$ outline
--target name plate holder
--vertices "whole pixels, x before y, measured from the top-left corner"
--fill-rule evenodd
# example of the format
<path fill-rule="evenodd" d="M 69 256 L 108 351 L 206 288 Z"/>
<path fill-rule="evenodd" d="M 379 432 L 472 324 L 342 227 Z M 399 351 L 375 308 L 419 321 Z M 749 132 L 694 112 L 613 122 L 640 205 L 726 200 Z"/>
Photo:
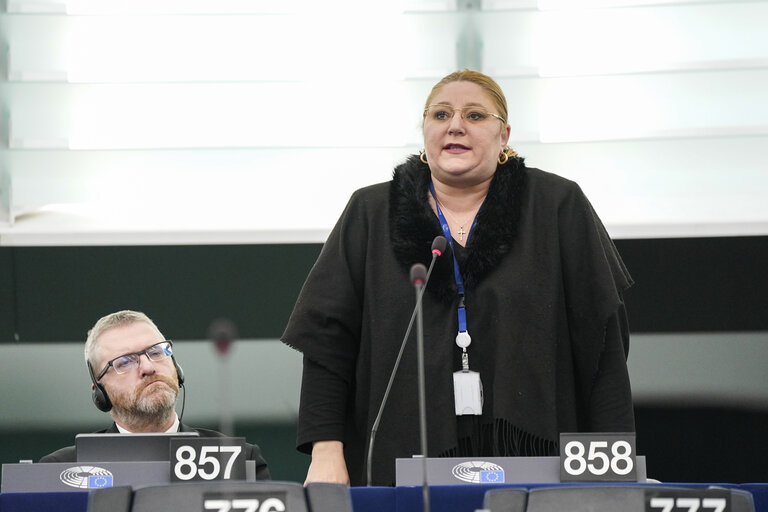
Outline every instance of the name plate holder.
<path fill-rule="evenodd" d="M 0 492 L 53 492 L 84 491 L 105 486 L 100 484 L 107 482 L 112 486 L 138 486 L 171 484 L 171 465 L 169 461 L 155 461 L 153 462 L 92 462 L 3 464 Z M 245 460 L 245 481 L 256 482 L 256 463 L 252 460 Z"/>
<path fill-rule="evenodd" d="M 429 485 L 493 484 L 494 483 L 560 483 L 561 459 L 555 455 L 550 457 L 487 457 L 465 458 L 427 458 L 427 481 Z M 422 457 L 396 458 L 396 486 L 408 486 L 423 485 Z M 647 482 L 646 461 L 644 456 L 636 456 L 636 482 Z"/>

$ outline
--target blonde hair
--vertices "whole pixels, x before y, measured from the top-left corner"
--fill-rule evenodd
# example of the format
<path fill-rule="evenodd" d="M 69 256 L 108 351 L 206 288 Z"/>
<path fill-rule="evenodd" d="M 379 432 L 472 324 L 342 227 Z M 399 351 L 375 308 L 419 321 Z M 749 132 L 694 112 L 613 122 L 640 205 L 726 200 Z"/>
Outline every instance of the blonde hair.
<path fill-rule="evenodd" d="M 446 85 L 453 82 L 462 81 L 466 81 L 474 83 L 480 86 L 490 97 L 498 111 L 498 113 L 505 121 L 501 129 L 504 130 L 508 122 L 508 110 L 506 98 L 501 88 L 496 81 L 489 76 L 477 71 L 467 69 L 463 69 L 454 72 L 444 77 L 434 85 L 426 100 L 424 110 L 424 116 L 426 119 L 426 110 L 432 102 L 434 98 L 442 89 Z M 514 157 L 518 155 L 513 149 L 508 146 L 501 152 L 508 157 Z"/>
<path fill-rule="evenodd" d="M 113 328 L 140 322 L 146 323 L 162 334 L 152 320 L 145 313 L 129 310 L 122 310 L 105 316 L 99 319 L 93 327 L 88 332 L 84 350 L 85 361 L 94 366 L 93 356 L 96 346 L 99 337 L 106 331 Z"/>

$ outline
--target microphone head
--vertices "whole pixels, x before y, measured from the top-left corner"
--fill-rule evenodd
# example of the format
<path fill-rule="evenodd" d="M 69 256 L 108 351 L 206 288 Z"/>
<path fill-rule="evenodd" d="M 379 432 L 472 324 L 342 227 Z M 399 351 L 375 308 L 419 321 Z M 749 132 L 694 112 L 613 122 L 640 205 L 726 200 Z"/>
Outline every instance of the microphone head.
<path fill-rule="evenodd" d="M 432 254 L 436 254 L 437 256 L 441 256 L 445 250 L 447 245 L 447 241 L 444 236 L 440 235 L 440 236 L 435 237 L 432 243 L 431 250 Z"/>
<path fill-rule="evenodd" d="M 211 323 L 208 330 L 208 336 L 214 344 L 218 352 L 225 355 L 229 350 L 233 342 L 238 336 L 237 328 L 233 322 L 226 318 L 218 318 Z"/>
<path fill-rule="evenodd" d="M 426 266 L 420 263 L 417 263 L 411 266 L 410 273 L 410 277 L 412 284 L 424 284 L 426 280 L 427 271 Z"/>

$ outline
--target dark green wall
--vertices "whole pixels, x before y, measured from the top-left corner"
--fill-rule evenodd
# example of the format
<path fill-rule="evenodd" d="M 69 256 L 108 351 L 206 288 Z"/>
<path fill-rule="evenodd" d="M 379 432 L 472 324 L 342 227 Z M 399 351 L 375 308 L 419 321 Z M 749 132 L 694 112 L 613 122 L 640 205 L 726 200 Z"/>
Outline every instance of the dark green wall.
<path fill-rule="evenodd" d="M 102 315 L 123 308 L 146 311 L 169 337 L 180 339 L 204 339 L 211 320 L 223 316 L 235 321 L 242 339 L 279 338 L 304 280 L 321 249 L 321 244 L 287 244 L 277 245 L 102 247 L 0 247 L 0 342 L 27 342 L 84 341 L 87 329 Z M 710 238 L 619 240 L 615 242 L 637 284 L 626 295 L 632 332 L 768 331 L 768 273 L 764 269 L 768 256 L 768 237 L 726 237 Z"/>
<path fill-rule="evenodd" d="M 20 342 L 84 341 L 87 331 L 99 317 L 120 309 L 134 309 L 147 312 L 167 336 L 179 339 L 204 339 L 211 320 L 224 316 L 235 322 L 241 338 L 276 338 L 280 336 L 304 279 L 320 251 L 321 244 L 289 245 L 72 247 L 34 247 L 0 248 L 0 342 L 13 342 L 17 334 Z"/>

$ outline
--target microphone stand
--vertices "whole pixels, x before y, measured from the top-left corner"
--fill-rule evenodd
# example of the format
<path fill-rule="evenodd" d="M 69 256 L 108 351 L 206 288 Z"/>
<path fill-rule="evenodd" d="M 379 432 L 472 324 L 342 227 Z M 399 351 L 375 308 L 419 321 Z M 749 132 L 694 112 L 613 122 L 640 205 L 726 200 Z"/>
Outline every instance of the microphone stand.
<path fill-rule="evenodd" d="M 425 378 L 424 346 L 423 327 L 423 320 L 421 296 L 424 288 L 424 282 L 415 278 L 414 283 L 416 291 L 416 297 L 417 303 L 416 307 L 417 329 L 417 353 L 418 375 L 418 384 L 420 427 L 420 431 L 422 459 L 422 475 L 423 481 L 422 488 L 424 512 L 430 512 L 428 479 L 427 478 L 427 430 L 426 407 Z"/>
<path fill-rule="evenodd" d="M 233 322 L 225 318 L 218 318 L 210 324 L 208 334 L 213 343 L 218 355 L 218 370 L 219 378 L 218 389 L 219 395 L 218 399 L 219 409 L 219 430 L 226 436 L 234 436 L 234 417 L 231 406 L 230 394 L 231 372 L 229 357 L 229 352 L 237 335 L 237 329 Z"/>

